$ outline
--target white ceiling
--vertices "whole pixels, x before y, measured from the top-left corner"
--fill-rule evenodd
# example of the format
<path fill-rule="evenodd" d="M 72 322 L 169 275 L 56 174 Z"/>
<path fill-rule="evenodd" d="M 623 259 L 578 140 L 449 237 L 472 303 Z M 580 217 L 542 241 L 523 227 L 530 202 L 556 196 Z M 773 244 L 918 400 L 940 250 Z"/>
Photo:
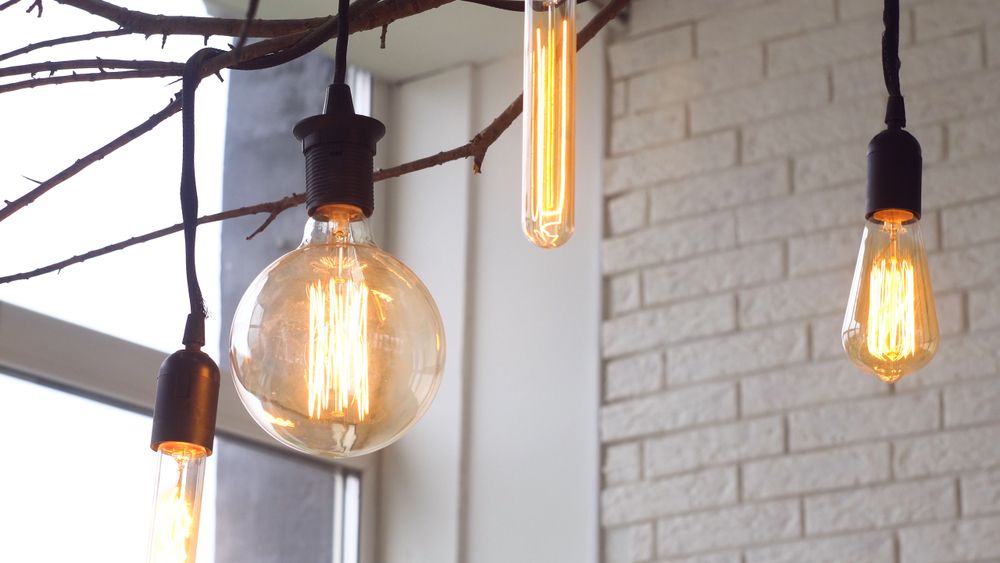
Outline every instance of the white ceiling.
<path fill-rule="evenodd" d="M 401 81 L 466 62 L 481 63 L 517 53 L 521 48 L 523 18 L 521 14 L 458 1 L 390 24 L 385 50 L 379 49 L 380 30 L 373 30 L 351 36 L 349 58 L 351 64 L 365 69 L 389 82 Z M 259 8 L 259 18 L 298 18 L 322 16 L 331 13 L 337 3 L 332 0 L 261 0 Z M 220 16 L 243 17 L 246 9 L 246 0 L 205 0 L 211 12 Z M 323 47 L 333 54 L 333 41 Z"/>

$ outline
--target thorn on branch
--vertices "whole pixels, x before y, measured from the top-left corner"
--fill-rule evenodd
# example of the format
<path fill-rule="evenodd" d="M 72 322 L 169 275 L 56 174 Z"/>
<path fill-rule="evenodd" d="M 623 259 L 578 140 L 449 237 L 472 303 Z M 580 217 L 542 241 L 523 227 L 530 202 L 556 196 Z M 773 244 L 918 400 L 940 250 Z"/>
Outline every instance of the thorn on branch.
<path fill-rule="evenodd" d="M 271 212 L 265 220 L 259 227 L 246 237 L 247 241 L 251 240 L 266 229 L 277 217 L 282 210 L 277 210 Z"/>
<path fill-rule="evenodd" d="M 24 175 L 20 175 L 23 176 L 21 177 L 27 180 L 36 184 L 41 184 L 42 182 Z M 9 203 L 6 199 L 5 202 Z"/>
<path fill-rule="evenodd" d="M 161 45 L 161 49 L 165 48 L 165 46 L 167 39 L 168 36 L 165 32 L 162 37 Z"/>

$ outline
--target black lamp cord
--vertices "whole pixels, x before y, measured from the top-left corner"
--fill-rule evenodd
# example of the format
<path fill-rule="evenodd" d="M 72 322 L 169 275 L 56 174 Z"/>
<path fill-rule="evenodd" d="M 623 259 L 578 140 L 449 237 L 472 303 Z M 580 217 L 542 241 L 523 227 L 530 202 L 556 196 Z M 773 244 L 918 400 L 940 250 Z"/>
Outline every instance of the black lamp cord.
<path fill-rule="evenodd" d="M 195 170 L 195 99 L 196 89 L 201 79 L 201 68 L 205 61 L 222 53 L 220 49 L 206 48 L 200 50 L 190 57 L 185 65 L 182 81 L 182 134 L 183 142 L 180 193 L 185 249 L 187 287 L 190 306 L 190 312 L 187 319 L 182 343 L 189 348 L 201 348 L 205 343 L 205 321 L 207 314 L 196 270 L 196 233 L 198 221 L 198 199 Z"/>
<path fill-rule="evenodd" d="M 182 169 L 180 191 L 185 247 L 186 278 L 190 309 L 184 332 L 183 343 L 187 348 L 201 348 L 205 343 L 205 321 L 207 314 L 196 270 L 196 233 L 198 221 L 198 199 L 195 169 L 195 96 L 197 87 L 202 78 L 201 69 L 206 61 L 225 52 L 214 48 L 204 48 L 192 55 L 186 62 L 182 79 Z M 347 48 L 349 33 L 349 0 L 339 0 L 334 84 L 344 84 L 346 77 Z M 240 68 L 240 64 L 232 68 Z"/>
<path fill-rule="evenodd" d="M 900 4 L 899 0 L 885 0 L 883 19 L 885 29 L 883 34 L 882 47 L 882 64 L 885 83 L 889 95 L 886 113 L 885 122 L 889 128 L 898 129 L 906 126 L 905 107 L 904 101 L 901 91 L 899 73 L 901 63 L 899 57 L 899 36 Z"/>
<path fill-rule="evenodd" d="M 347 51 L 349 36 L 349 24 L 350 0 L 339 0 L 337 19 L 338 27 L 335 55 L 335 66 L 333 84 L 344 84 L 346 81 L 347 59 Z"/>

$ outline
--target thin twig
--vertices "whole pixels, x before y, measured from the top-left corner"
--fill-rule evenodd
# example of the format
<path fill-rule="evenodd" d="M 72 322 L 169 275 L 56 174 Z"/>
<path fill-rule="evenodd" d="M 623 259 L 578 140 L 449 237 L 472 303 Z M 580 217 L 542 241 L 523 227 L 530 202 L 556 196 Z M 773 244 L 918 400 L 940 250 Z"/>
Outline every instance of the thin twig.
<path fill-rule="evenodd" d="M 78 35 L 61 37 L 27 45 L 9 52 L 0 55 L 0 61 L 4 60 L 39 49 L 54 46 L 103 38 L 119 36 L 130 34 L 129 30 L 119 29 L 114 30 L 92 32 Z"/>
<path fill-rule="evenodd" d="M 184 224 L 180 223 L 154 231 L 72 257 L 29 272 L 2 277 L 0 277 L 0 284 L 26 279 L 40 275 L 61 270 L 67 266 L 85 261 L 89 259 L 104 255 L 142 243 L 154 240 L 182 230 Z M 294 194 L 278 201 L 249 206 L 200 217 L 197 224 L 206 224 L 233 218 L 263 213 L 272 213 L 275 209 L 288 208 L 301 204 L 304 200 L 304 195 Z"/>
<path fill-rule="evenodd" d="M 101 0 L 55 0 L 61 3 L 74 7 L 113 22 L 132 33 L 148 35 L 170 34 L 208 36 L 216 35 L 238 37 L 244 25 L 245 19 L 205 17 L 156 15 L 127 9 Z M 357 19 L 352 16 L 352 31 L 373 29 L 396 20 L 439 7 L 455 0 L 383 0 L 376 7 Z M 247 37 L 267 38 L 307 32 L 331 20 L 329 16 L 303 19 L 254 20 L 247 27 Z"/>
<path fill-rule="evenodd" d="M 41 0 L 34 0 L 32 4 L 27 8 L 26 13 L 30 14 L 37 6 L 37 17 L 41 19 L 43 12 L 43 5 Z"/>
<path fill-rule="evenodd" d="M 174 70 L 128 70 L 130 71 L 86 73 L 32 79 L 0 85 L 0 94 L 36 87 L 81 82 L 87 82 L 139 78 L 149 78 L 173 76 L 179 76 L 181 72 Z"/>
<path fill-rule="evenodd" d="M 15 212 L 31 203 L 39 197 L 61 183 L 75 175 L 90 165 L 102 159 L 116 150 L 149 131 L 173 114 L 181 109 L 180 96 L 176 97 L 162 109 L 137 126 L 133 128 L 77 161 L 54 176 L 46 180 L 24 195 L 9 203 L 0 210 L 0 221 L 4 220 Z"/>
<path fill-rule="evenodd" d="M 513 122 L 523 109 L 520 95 L 489 125 L 477 134 L 470 142 L 451 150 L 386 169 L 375 171 L 374 176 L 375 181 L 381 181 L 463 158 L 474 157 L 474 166 L 480 167 L 486 151 Z M 179 224 L 113 244 L 27 272 L 0 277 L 0 284 L 27 279 L 59 270 L 65 267 L 99 256 L 162 237 L 181 230 L 183 225 Z M 263 225 L 252 233 L 251 238 L 263 230 L 282 212 L 302 204 L 305 200 L 304 194 L 293 194 L 278 200 L 230 210 L 199 218 L 199 224 L 208 223 L 263 213 L 269 214 Z M 581 48 L 587 43 L 628 4 L 630 0 L 612 0 L 577 34 L 577 49 Z M 1 220 L 6 208 L 0 212 Z"/>
<path fill-rule="evenodd" d="M 0 11 L 2 11 L 20 2 L 22 0 L 8 0 L 0 5 Z"/>
<path fill-rule="evenodd" d="M 183 64 L 169 61 L 106 59 L 96 58 L 94 59 L 85 59 L 58 61 L 53 61 L 0 68 L 0 77 L 13 76 L 23 74 L 33 75 L 37 73 L 47 72 L 52 73 L 62 70 L 94 69 L 98 70 L 117 69 L 152 70 L 173 70 L 179 72 L 183 70 Z"/>

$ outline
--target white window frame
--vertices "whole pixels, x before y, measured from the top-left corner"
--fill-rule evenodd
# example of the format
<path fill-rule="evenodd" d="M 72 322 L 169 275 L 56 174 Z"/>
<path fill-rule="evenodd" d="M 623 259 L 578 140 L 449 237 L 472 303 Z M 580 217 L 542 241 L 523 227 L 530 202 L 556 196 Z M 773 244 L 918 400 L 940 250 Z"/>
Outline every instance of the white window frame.
<path fill-rule="evenodd" d="M 45 383 L 105 399 L 151 415 L 153 406 L 157 371 L 167 354 L 0 301 L 0 369 L 39 380 Z M 315 458 L 320 462 L 357 471 L 361 473 L 361 563 L 375 562 L 375 535 L 378 482 L 378 458 L 375 454 L 351 459 L 334 461 Z M 252 421 L 239 401 L 229 373 L 223 371 L 217 423 L 217 428 L 220 433 L 265 446 L 274 451 L 282 451 L 275 441 Z"/>

